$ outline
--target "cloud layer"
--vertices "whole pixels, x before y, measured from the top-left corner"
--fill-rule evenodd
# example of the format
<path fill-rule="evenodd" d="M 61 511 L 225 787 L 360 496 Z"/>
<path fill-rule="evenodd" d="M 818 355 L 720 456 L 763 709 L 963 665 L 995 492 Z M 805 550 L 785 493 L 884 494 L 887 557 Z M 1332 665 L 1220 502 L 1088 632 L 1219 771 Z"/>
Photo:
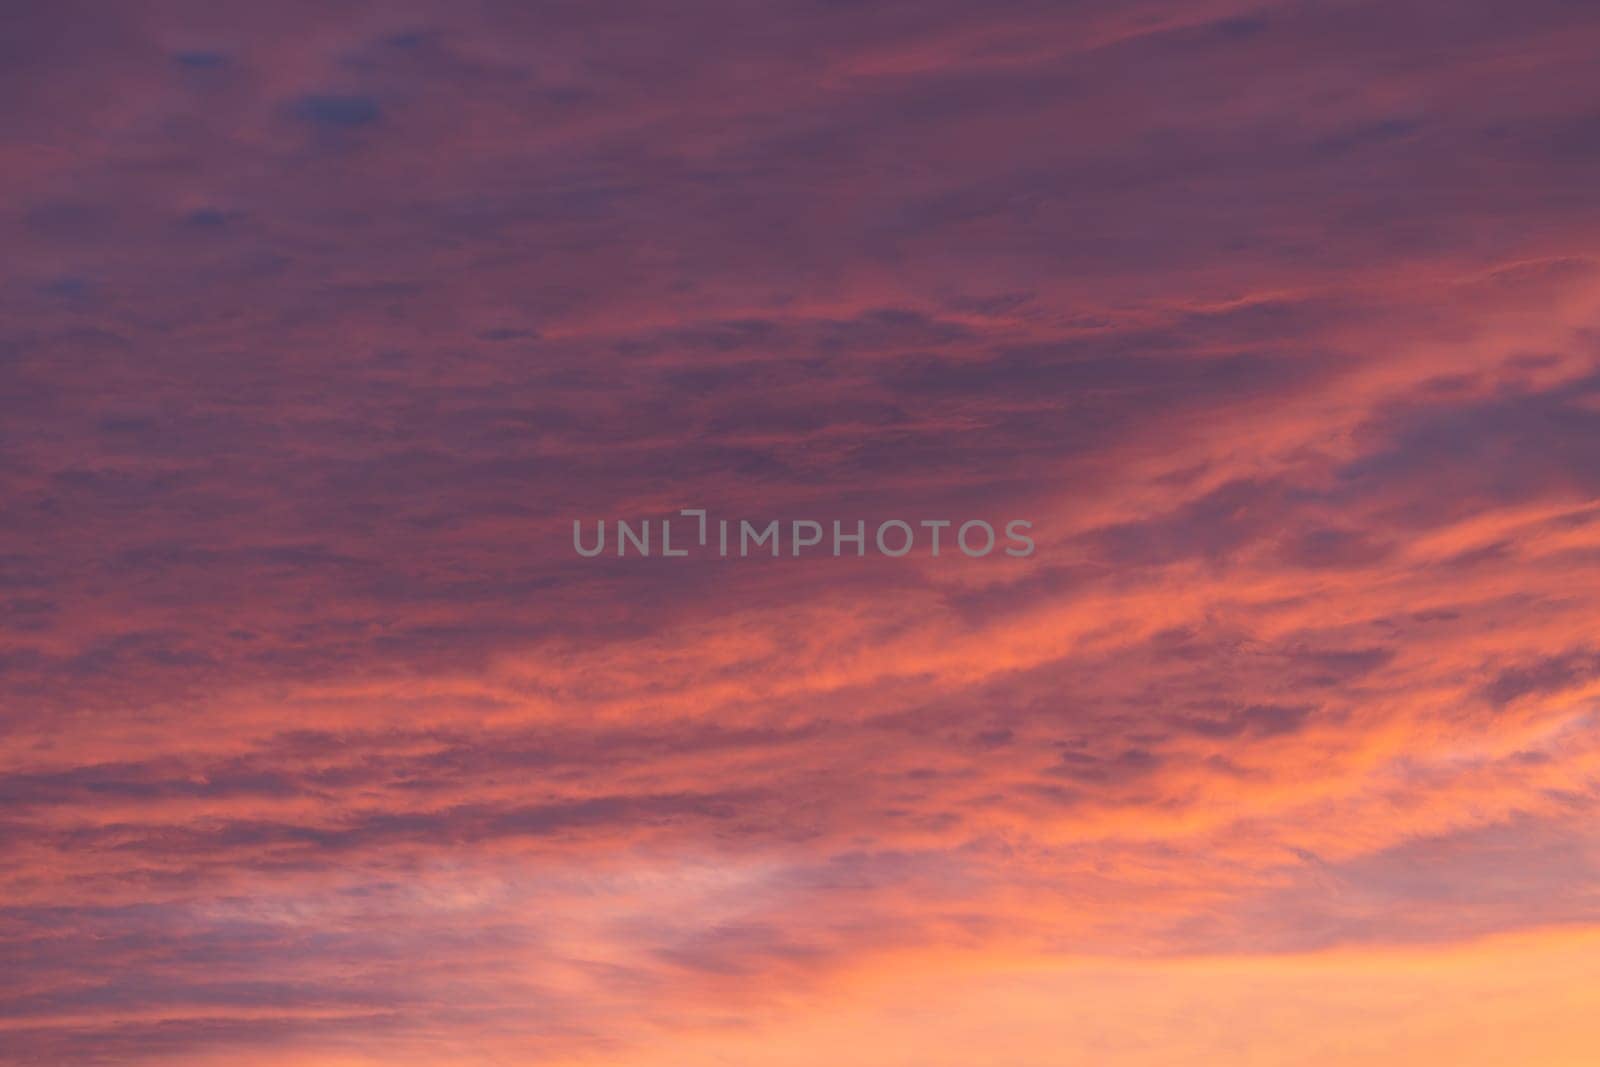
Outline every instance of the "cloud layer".
<path fill-rule="evenodd" d="M 1489 1028 L 1540 1035 L 1539 1063 L 1576 1064 L 1595 1040 L 1588 945 L 1600 920 L 1600 462 L 1600 121 L 1593 109 L 1600 17 L 1574 3 L 1140 3 L 453 5 L 20 4 L 0 46 L 0 309 L 0 1062 L 23 1064 L 971 1063 L 1250 1063 L 1506 1062 Z M 736 519 L 1032 519 L 1033 557 L 580 559 L 571 548 L 573 519 L 667 517 L 688 506 Z"/>

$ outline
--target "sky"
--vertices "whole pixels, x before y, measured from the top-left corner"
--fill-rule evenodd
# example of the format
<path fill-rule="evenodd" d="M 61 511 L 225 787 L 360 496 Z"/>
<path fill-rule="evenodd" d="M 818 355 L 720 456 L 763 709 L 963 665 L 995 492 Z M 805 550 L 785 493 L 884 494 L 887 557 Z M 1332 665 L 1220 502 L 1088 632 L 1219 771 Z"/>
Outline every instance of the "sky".
<path fill-rule="evenodd" d="M 222 1067 L 1211 1067 L 1592 1067 L 1600 1039 L 1600 47 L 1600 9 L 1579 0 L 1139 0 L 250 3 L 5 1 L 0 39 L 0 933 L 0 1065 Z M 815 550 L 739 558 L 575 552 L 573 522 L 664 521 L 691 507 L 731 520 L 1031 522 L 1029 555 Z"/>

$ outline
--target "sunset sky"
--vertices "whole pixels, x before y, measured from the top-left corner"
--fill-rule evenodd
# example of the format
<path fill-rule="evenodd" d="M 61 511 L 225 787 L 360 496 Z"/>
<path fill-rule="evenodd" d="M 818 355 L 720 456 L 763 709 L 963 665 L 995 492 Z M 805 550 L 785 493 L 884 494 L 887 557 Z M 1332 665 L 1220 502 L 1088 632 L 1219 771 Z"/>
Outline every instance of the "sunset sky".
<path fill-rule="evenodd" d="M 1600 10 L 1591 0 L 1044 0 L 76 3 L 0 0 L 0 1065 L 47 1067 L 1595 1067 L 1600 1053 Z M 768 556 L 579 556 L 573 520 L 661 521 L 687 507 L 724 519 L 1032 522 L 1034 553 Z"/>

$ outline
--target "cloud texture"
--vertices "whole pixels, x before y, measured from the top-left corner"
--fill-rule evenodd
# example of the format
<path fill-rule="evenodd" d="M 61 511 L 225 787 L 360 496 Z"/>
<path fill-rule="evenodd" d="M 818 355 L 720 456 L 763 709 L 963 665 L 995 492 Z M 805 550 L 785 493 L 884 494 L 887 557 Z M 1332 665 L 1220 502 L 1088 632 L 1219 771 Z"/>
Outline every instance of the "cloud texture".
<path fill-rule="evenodd" d="M 1590 1063 L 1600 972 L 1600 196 L 1600 14 L 1581 2 L 729 3 L 9 4 L 0 72 L 0 780 L 0 1061 L 9 1064 L 364 1064 L 873 1065 Z M 1031 558 L 580 559 L 572 519 L 666 517 L 688 506 L 735 518 L 1033 520 Z"/>

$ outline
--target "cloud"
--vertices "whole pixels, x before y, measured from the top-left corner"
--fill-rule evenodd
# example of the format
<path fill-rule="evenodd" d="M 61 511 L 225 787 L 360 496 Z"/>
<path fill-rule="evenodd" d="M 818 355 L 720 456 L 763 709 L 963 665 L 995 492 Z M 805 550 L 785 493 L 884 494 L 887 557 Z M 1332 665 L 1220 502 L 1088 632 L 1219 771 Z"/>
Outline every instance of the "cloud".
<path fill-rule="evenodd" d="M 314 94 L 303 97 L 295 102 L 292 110 L 295 117 L 313 124 L 330 127 L 353 127 L 364 126 L 377 121 L 381 115 L 381 110 L 377 102 L 366 96 L 329 94 Z"/>
<path fill-rule="evenodd" d="M 1058 1061 L 1064 1048 L 1116 1066 L 1176 1062 L 1192 1031 L 1143 1046 L 1151 1003 L 1188 1019 L 1229 990 L 1244 999 L 1214 1059 L 1280 1059 L 1386 1033 L 1371 1010 L 1344 1027 L 1317 1013 L 1361 1001 L 1338 976 L 1429 991 L 1497 990 L 1495 961 L 1537 959 L 1583 977 L 1534 927 L 1593 927 L 1595 618 L 1600 440 L 1592 15 L 1556 0 L 1466 11 L 1444 3 L 796 4 L 761 15 L 718 1 L 615 14 L 582 5 L 421 4 L 397 11 L 227 4 L 187 20 L 154 6 L 20 11 L 0 48 L 0 82 L 21 105 L 0 116 L 0 496 L 0 945 L 0 1061 L 24 1063 L 633 1062 L 894 1062 L 898 1037 L 949 1036 L 921 1062 L 990 1060 L 1012 1006 L 971 993 L 996 966 L 1048 971 L 1018 1064 Z M 661 518 L 698 505 L 727 518 L 1032 520 L 1033 558 L 577 559 L 571 520 Z M 1537 980 L 1554 1032 L 1593 1038 L 1554 980 Z M 791 1022 L 831 1018 L 862 1039 L 814 1049 Z M 1061 1028 L 1058 1007 L 1087 988 L 1104 1008 Z M 962 1010 L 908 1009 L 923 981 Z M 1460 1063 L 1442 1043 L 1406 1055 Z M 738 1035 L 775 1035 L 758 1057 Z"/>

